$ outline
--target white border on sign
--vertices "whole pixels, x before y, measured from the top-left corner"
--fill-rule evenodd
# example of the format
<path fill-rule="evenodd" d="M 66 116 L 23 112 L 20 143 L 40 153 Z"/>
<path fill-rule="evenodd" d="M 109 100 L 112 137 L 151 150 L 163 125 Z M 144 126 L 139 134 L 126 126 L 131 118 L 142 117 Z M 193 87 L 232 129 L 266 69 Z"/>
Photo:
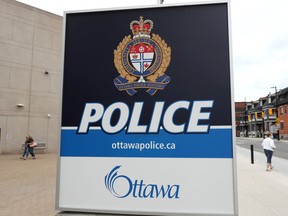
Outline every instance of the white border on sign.
<path fill-rule="evenodd" d="M 61 76 L 62 80 L 61 85 L 62 91 L 60 95 L 60 101 L 63 102 L 63 93 L 64 71 L 65 42 L 66 34 L 65 30 L 66 24 L 66 14 L 80 13 L 97 12 L 113 11 L 124 10 L 145 9 L 154 8 L 163 8 L 179 6 L 204 5 L 208 4 L 212 4 L 227 3 L 228 15 L 228 26 L 229 48 L 230 77 L 231 95 L 231 100 L 232 122 L 232 128 L 233 138 L 232 136 L 233 154 L 232 162 L 233 166 L 233 185 L 234 207 L 234 215 L 227 214 L 227 216 L 235 216 L 239 215 L 238 202 L 237 177 L 236 155 L 235 136 L 235 116 L 234 93 L 234 81 L 232 61 L 232 49 L 231 16 L 231 5 L 230 0 L 208 1 L 188 3 L 170 4 L 161 4 L 162 0 L 158 0 L 158 5 L 128 7 L 109 8 L 85 10 L 65 11 L 63 17 L 63 24 L 62 47 L 62 74 Z M 56 195 L 56 209 L 63 211 L 73 211 L 77 210 L 79 212 L 92 212 L 86 209 L 60 208 L 59 207 L 60 186 L 61 166 L 60 148 L 61 140 L 61 133 L 60 135 L 58 152 L 57 167 Z M 124 212 L 106 211 L 101 211 L 101 213 L 118 213 L 134 214 L 136 213 L 140 215 L 152 215 L 156 213 L 154 212 L 149 213 L 145 212 L 130 212 L 122 211 Z M 179 215 L 188 215 L 195 216 L 199 214 L 183 213 L 178 214 Z M 62 120 L 62 105 L 60 108 L 60 114 L 59 116 Z M 213 216 L 216 214 L 202 214 L 200 215 L 207 216 Z M 67 129 L 67 127 L 62 127 L 62 123 L 59 127 L 59 131 L 64 128 Z M 175 213 L 165 213 L 165 215 L 175 215 Z M 217 128 L 220 126 L 212 126 L 211 127 Z M 230 126 L 227 127 L 231 128 Z"/>

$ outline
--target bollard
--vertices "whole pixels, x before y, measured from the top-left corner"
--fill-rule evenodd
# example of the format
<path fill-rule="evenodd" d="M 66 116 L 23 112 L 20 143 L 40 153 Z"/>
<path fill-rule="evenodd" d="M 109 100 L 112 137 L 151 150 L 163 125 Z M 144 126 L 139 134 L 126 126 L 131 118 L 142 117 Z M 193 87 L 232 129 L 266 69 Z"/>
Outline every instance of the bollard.
<path fill-rule="evenodd" d="M 254 164 L 254 146 L 252 145 L 250 145 L 251 157 L 251 164 Z"/>

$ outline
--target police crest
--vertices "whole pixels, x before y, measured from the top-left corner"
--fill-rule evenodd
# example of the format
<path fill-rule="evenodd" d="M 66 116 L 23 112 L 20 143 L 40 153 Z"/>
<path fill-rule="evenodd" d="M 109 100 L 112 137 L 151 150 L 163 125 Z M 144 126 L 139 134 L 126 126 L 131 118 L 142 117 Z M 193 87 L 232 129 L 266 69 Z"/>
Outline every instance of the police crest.
<path fill-rule="evenodd" d="M 114 64 L 120 75 L 114 79 L 114 83 L 118 90 L 123 91 L 125 90 L 129 95 L 134 95 L 137 91 L 134 89 L 148 89 L 145 91 L 151 95 L 155 94 L 157 90 L 163 90 L 170 81 L 170 76 L 164 75 L 170 63 L 171 57 L 171 49 L 159 35 L 152 34 L 152 39 L 150 35 L 154 23 L 150 20 L 143 20 L 142 15 L 139 21 L 134 20 L 130 24 L 130 28 L 133 34 L 133 38 L 132 40 L 131 35 L 125 36 L 123 40 L 119 44 L 114 52 Z"/>

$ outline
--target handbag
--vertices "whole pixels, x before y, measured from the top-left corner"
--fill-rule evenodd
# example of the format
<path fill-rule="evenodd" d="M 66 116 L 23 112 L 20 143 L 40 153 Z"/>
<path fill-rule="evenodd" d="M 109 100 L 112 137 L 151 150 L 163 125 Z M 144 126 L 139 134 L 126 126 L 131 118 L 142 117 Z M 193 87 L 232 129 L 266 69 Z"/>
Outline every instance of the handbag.
<path fill-rule="evenodd" d="M 31 145 L 30 143 L 30 147 L 33 148 L 37 147 L 37 143 L 34 141 Z"/>

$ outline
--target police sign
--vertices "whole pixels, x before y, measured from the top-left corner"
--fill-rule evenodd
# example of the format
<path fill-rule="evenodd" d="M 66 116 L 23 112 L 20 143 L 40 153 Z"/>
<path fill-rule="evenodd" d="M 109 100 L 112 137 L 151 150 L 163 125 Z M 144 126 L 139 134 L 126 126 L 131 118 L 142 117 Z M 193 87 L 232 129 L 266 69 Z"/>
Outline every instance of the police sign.
<path fill-rule="evenodd" d="M 229 42 L 229 4 L 225 1 L 215 3 L 190 5 L 176 5 L 112 10 L 73 12 L 65 13 L 64 73 L 63 86 L 61 139 L 58 168 L 57 205 L 60 210 L 108 213 L 144 214 L 237 215 L 237 207 L 234 153 L 232 85 Z"/>
<path fill-rule="evenodd" d="M 88 131 L 90 124 L 101 120 L 101 129 L 105 132 L 109 134 L 119 133 L 121 131 L 125 128 L 127 133 L 158 133 L 161 125 L 161 118 L 163 127 L 168 133 L 183 133 L 204 132 L 208 132 L 209 125 L 198 125 L 199 120 L 209 120 L 210 116 L 210 112 L 201 112 L 202 108 L 211 108 L 213 104 L 213 101 L 195 101 L 191 107 L 190 105 L 190 101 L 177 101 L 168 107 L 164 114 L 162 114 L 164 105 L 164 102 L 155 102 L 153 113 L 148 125 L 139 125 L 140 118 L 142 113 L 144 102 L 135 102 L 130 116 L 129 106 L 125 103 L 119 102 L 112 104 L 105 110 L 103 105 L 98 103 L 90 103 L 85 105 L 83 116 L 78 129 L 78 133 L 88 133 Z M 176 112 L 180 109 L 187 109 L 191 109 L 189 117 L 183 124 L 178 125 L 174 123 L 173 119 Z M 119 117 L 115 125 L 111 125 L 112 117 L 115 111 L 119 111 Z"/>

